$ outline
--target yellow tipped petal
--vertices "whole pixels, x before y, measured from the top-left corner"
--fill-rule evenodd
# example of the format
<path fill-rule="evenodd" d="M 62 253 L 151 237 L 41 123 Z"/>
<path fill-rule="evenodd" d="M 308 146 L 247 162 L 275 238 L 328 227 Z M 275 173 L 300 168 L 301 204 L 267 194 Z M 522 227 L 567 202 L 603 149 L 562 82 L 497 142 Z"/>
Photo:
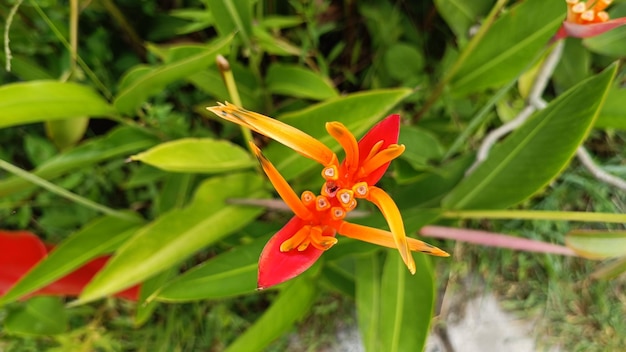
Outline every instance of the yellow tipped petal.
<path fill-rule="evenodd" d="M 383 230 L 346 222 L 345 221 L 341 223 L 338 232 L 342 235 L 351 238 L 390 248 L 397 248 L 395 242 L 394 238 L 391 232 Z M 448 253 L 438 248 L 419 240 L 411 238 L 407 238 L 408 244 L 411 251 L 417 251 L 436 256 L 445 257 L 449 257 Z"/>
<path fill-rule="evenodd" d="M 370 187 L 368 196 L 366 199 L 374 203 L 379 208 L 386 220 L 389 226 L 397 247 L 403 260 L 411 272 L 411 273 L 415 273 L 415 264 L 413 258 L 410 254 L 410 250 L 405 232 L 402 218 L 399 210 L 388 194 L 378 187 Z"/>
<path fill-rule="evenodd" d="M 274 119 L 261 114 L 246 110 L 229 103 L 206 108 L 221 118 L 246 127 L 254 131 L 277 141 L 292 149 L 306 157 L 314 160 L 324 165 L 330 165 L 336 158 L 335 154 L 321 142 L 307 134 L 291 126 Z"/>
<path fill-rule="evenodd" d="M 368 175 L 372 172 L 380 167 L 386 163 L 391 161 L 399 156 L 404 152 L 406 146 L 402 145 L 392 144 L 385 149 L 379 152 L 369 159 L 365 161 L 359 171 L 359 175 L 363 176 Z"/>
<path fill-rule="evenodd" d="M 326 129 L 331 136 L 336 139 L 345 151 L 345 162 L 348 169 L 350 169 L 357 166 L 359 162 L 359 148 L 357 140 L 354 136 L 342 123 L 338 122 L 327 122 L 326 125 Z"/>
<path fill-rule="evenodd" d="M 296 215 L 301 218 L 306 220 L 310 219 L 313 215 L 306 207 L 284 178 L 280 174 L 269 160 L 266 159 L 259 149 L 254 143 L 250 142 L 250 145 L 265 173 L 280 196 Z"/>
<path fill-rule="evenodd" d="M 284 241 L 280 246 L 280 252 L 287 252 L 295 248 L 298 248 L 308 237 L 311 231 L 311 225 L 305 225 L 300 229 L 290 238 Z"/>
<path fill-rule="evenodd" d="M 320 250 L 327 250 L 339 241 L 335 237 L 331 236 L 323 236 L 323 230 L 319 226 L 311 227 L 310 237 L 309 235 L 311 245 Z"/>

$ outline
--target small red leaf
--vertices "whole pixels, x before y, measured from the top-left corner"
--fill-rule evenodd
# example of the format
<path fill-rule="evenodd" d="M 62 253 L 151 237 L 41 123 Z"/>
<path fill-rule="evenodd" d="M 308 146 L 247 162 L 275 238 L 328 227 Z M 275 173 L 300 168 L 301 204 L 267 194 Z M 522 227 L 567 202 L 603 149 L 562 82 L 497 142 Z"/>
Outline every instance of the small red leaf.
<path fill-rule="evenodd" d="M 567 37 L 586 38 L 596 36 L 613 29 L 626 24 L 626 17 L 622 17 L 611 20 L 605 22 L 589 24 L 580 24 L 568 22 L 564 22 L 562 26 L 556 34 L 555 39 L 561 39 Z"/>

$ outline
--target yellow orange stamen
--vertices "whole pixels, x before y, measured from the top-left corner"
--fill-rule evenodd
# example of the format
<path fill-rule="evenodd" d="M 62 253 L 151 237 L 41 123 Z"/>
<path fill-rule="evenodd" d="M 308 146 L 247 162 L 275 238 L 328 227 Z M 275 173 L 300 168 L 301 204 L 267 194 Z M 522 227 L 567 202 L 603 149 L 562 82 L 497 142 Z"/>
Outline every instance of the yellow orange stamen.
<path fill-rule="evenodd" d="M 301 200 L 302 202 L 305 206 L 309 206 L 313 204 L 315 201 L 316 197 L 314 193 L 310 191 L 304 191 L 301 196 Z"/>
<path fill-rule="evenodd" d="M 323 211 L 328 209 L 332 206 L 331 205 L 327 198 L 321 195 L 316 197 L 316 204 L 315 202 L 316 210 L 319 211 Z"/>
<path fill-rule="evenodd" d="M 305 225 L 297 231 L 292 237 L 284 241 L 280 246 L 280 252 L 287 252 L 293 249 L 298 247 L 308 238 L 311 231 L 311 225 Z"/>
<path fill-rule="evenodd" d="M 593 4 L 594 5 L 590 8 L 597 12 L 599 12 L 605 10 L 612 2 L 612 0 L 598 0 Z"/>
<path fill-rule="evenodd" d="M 331 218 L 334 220 L 341 220 L 346 217 L 346 212 L 343 208 L 339 207 L 332 207 L 331 210 Z"/>
<path fill-rule="evenodd" d="M 608 13 L 604 11 L 601 11 L 596 14 L 596 21 L 599 22 L 605 22 L 609 20 L 610 18 L 609 14 Z"/>
<path fill-rule="evenodd" d="M 391 144 L 385 149 L 379 152 L 372 157 L 366 160 L 363 164 L 359 171 L 358 176 L 361 177 L 368 175 L 380 167 L 401 155 L 405 149 L 404 145 Z"/>
<path fill-rule="evenodd" d="M 338 169 L 336 165 L 332 165 L 325 167 L 322 171 L 322 176 L 325 180 L 330 181 L 335 181 L 338 179 L 339 175 Z"/>
<path fill-rule="evenodd" d="M 399 210 L 388 194 L 378 187 L 370 187 L 367 199 L 376 205 L 380 210 L 387 221 L 396 244 L 402 258 L 411 273 L 415 273 L 415 264 L 413 258 L 410 254 L 407 239 L 405 232 L 402 218 Z"/>
<path fill-rule="evenodd" d="M 306 157 L 314 160 L 324 165 L 328 165 L 337 160 L 335 153 L 318 140 L 303 132 L 291 126 L 277 120 L 258 113 L 246 110 L 228 102 L 215 106 L 206 108 L 220 117 L 229 121 L 246 127 L 256 132 L 275 140 L 296 151 Z"/>
<path fill-rule="evenodd" d="M 311 245 L 320 250 L 327 250 L 339 241 L 333 236 L 324 236 L 322 228 L 318 226 L 315 226 L 311 228 L 309 237 Z"/>
<path fill-rule="evenodd" d="M 586 10 L 588 11 L 584 11 L 580 16 L 581 20 L 589 22 L 593 21 L 595 17 L 595 11 L 591 10 Z"/>
<path fill-rule="evenodd" d="M 342 222 L 338 230 L 341 235 L 351 238 L 390 248 L 397 248 L 395 242 L 393 235 L 388 231 L 383 230 L 346 222 Z M 449 257 L 448 253 L 438 248 L 419 240 L 411 238 L 407 238 L 410 251 L 417 251 L 440 257 Z"/>
<path fill-rule="evenodd" d="M 382 146 L 383 142 L 384 141 L 380 140 L 371 148 L 369 153 L 368 155 L 364 160 L 364 162 L 374 157 L 379 151 Z"/>
<path fill-rule="evenodd" d="M 300 199 L 287 182 L 277 170 L 270 161 L 266 159 L 259 149 L 254 143 L 250 142 L 250 147 L 259 161 L 262 168 L 279 195 L 298 217 L 306 220 L 311 219 L 313 215 L 300 200 Z"/>
<path fill-rule="evenodd" d="M 357 166 L 359 161 L 359 149 L 357 140 L 354 136 L 342 123 L 338 122 L 327 122 L 326 125 L 326 129 L 331 136 L 341 145 L 345 152 L 345 162 L 348 170 Z"/>

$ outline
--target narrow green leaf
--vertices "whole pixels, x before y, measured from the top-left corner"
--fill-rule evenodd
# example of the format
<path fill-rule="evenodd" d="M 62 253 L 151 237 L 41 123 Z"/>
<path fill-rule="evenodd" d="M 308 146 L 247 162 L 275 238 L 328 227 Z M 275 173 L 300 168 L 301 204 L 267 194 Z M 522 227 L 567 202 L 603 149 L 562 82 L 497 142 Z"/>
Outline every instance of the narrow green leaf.
<path fill-rule="evenodd" d="M 90 87 L 68 82 L 48 81 L 44 80 L 7 84 L 0 87 L 0 128 L 37 122 L 74 118 L 81 118 L 85 116 L 116 116 L 116 110 Z"/>
<path fill-rule="evenodd" d="M 96 163 L 107 159 L 119 157 L 126 158 L 128 154 L 148 148 L 157 143 L 157 138 L 141 129 L 130 127 L 119 127 L 110 132 L 107 136 L 100 138 L 93 138 L 84 144 L 62 153 L 50 159 L 34 170 L 33 174 L 44 179 L 49 180 L 70 172 L 79 168 L 85 168 Z M 26 180 L 18 177 L 10 177 L 0 181 L 0 197 L 9 195 L 36 187 Z"/>
<path fill-rule="evenodd" d="M 245 351 L 249 352 L 262 351 L 275 339 L 282 335 L 293 328 L 295 322 L 302 318 L 309 310 L 315 298 L 317 292 L 314 285 L 314 281 L 310 277 L 304 276 L 292 281 L 286 288 L 284 288 L 273 302 L 273 303 L 257 321 L 226 349 L 226 352 L 234 352 Z"/>
<path fill-rule="evenodd" d="M 492 4 L 492 0 L 479 0 L 475 1 L 455 0 L 435 0 L 434 2 L 438 12 L 448 25 L 453 31 L 457 37 L 463 38 L 469 36 L 469 28 L 474 24 L 478 23 L 479 17 L 484 15 L 488 12 L 489 8 Z"/>
<path fill-rule="evenodd" d="M 243 294 L 253 293 L 257 286 L 258 257 L 270 236 L 264 236 L 248 244 L 236 247 L 231 251 L 219 255 L 193 268 L 169 282 L 156 292 L 153 298 L 160 301 L 172 301 L 176 302 L 197 300 L 216 299 L 231 297 Z"/>
<path fill-rule="evenodd" d="M 255 165 L 246 151 L 240 147 L 227 141 L 219 141 L 207 138 L 203 139 L 195 138 L 185 138 L 160 144 L 144 152 L 131 156 L 131 160 L 140 161 L 167 171 L 193 173 L 219 173 L 239 170 L 251 167 Z"/>
<path fill-rule="evenodd" d="M 256 198 L 267 196 L 262 189 L 263 181 L 260 177 L 250 174 L 234 174 L 224 177 L 215 177 L 203 182 L 197 191 L 194 199 L 190 205 L 184 209 L 171 211 L 141 229 L 117 251 L 107 265 L 90 283 L 84 290 L 77 303 L 82 303 L 96 299 L 118 291 L 144 280 L 180 262 L 202 248 L 240 229 L 261 213 L 261 209 L 228 205 L 224 202 L 229 198 L 248 197 Z"/>
<path fill-rule="evenodd" d="M 514 6 L 497 20 L 485 35 L 481 42 L 477 45 L 472 55 L 466 60 L 453 77 L 451 83 L 453 94 L 462 95 L 507 83 L 518 75 L 535 60 L 562 23 L 566 5 L 558 1 L 532 0 L 526 0 Z"/>
<path fill-rule="evenodd" d="M 250 39 L 252 31 L 252 10 L 251 12 L 252 2 L 249 0 L 240 0 L 236 1 L 228 0 L 207 0 L 206 4 L 212 15 L 218 33 L 222 36 L 227 36 L 236 31 L 241 37 L 246 47 L 250 48 L 251 41 Z"/>
<path fill-rule="evenodd" d="M 156 301 L 148 301 L 148 298 L 152 295 L 169 279 L 177 274 L 179 270 L 179 266 L 172 266 L 172 267 L 148 279 L 142 283 L 138 302 L 134 319 L 134 326 L 137 327 L 141 326 L 147 322 L 151 317 L 154 311 L 160 303 Z"/>
<path fill-rule="evenodd" d="M 537 113 L 501 143 L 491 150 L 488 158 L 443 199 L 442 205 L 449 209 L 490 209 L 507 207 L 522 201 L 540 190 L 562 171 L 586 136 L 594 122 L 604 101 L 618 66 L 612 65 L 603 72 L 582 82 L 549 104 L 547 108 Z"/>
<path fill-rule="evenodd" d="M 409 272 L 398 254 L 394 251 L 389 250 L 383 271 L 381 286 L 381 295 L 386 298 L 380 301 L 380 321 L 384 323 L 380 324 L 380 333 L 382 350 L 391 352 L 404 351 L 422 351 L 429 333 L 433 310 L 435 293 L 433 273 L 429 262 L 425 255 L 421 254 L 414 255 L 417 268 L 417 273 L 413 276 Z"/>
<path fill-rule="evenodd" d="M 267 75 L 266 82 L 268 90 L 273 93 L 300 98 L 319 100 L 323 100 L 336 97 L 338 93 L 329 79 L 302 67 L 296 65 L 278 64 L 279 63 L 270 65 Z"/>
<path fill-rule="evenodd" d="M 608 94 L 606 101 L 601 110 L 598 118 L 594 126 L 596 128 L 605 128 L 626 129 L 626 104 L 623 103 L 626 101 L 626 89 L 618 86 L 614 85 Z"/>
<path fill-rule="evenodd" d="M 626 256 L 626 231 L 614 231 L 610 232 L 606 231 L 584 230 L 574 230 L 566 235 L 565 240 L 566 245 L 573 250 L 580 256 L 591 259 L 601 259 Z"/>
<path fill-rule="evenodd" d="M 4 329 L 7 333 L 33 335 L 54 335 L 64 333 L 67 328 L 67 317 L 65 308 L 60 298 L 54 297 L 34 297 L 26 302 L 23 306 L 9 312 L 4 321 Z"/>
<path fill-rule="evenodd" d="M 380 252 L 378 252 L 356 257 L 356 291 L 355 298 L 357 313 L 358 326 L 362 337 L 362 341 L 366 351 L 371 352 L 384 351 L 379 334 L 381 329 L 380 310 L 381 300 L 383 297 L 381 294 L 381 269 Z"/>
<path fill-rule="evenodd" d="M 89 223 L 69 237 L 51 252 L 45 259 L 40 262 L 25 276 L 12 287 L 5 295 L 0 298 L 0 306 L 18 299 L 49 284 L 80 267 L 94 258 L 113 251 L 133 234 L 138 229 L 141 219 L 137 217 L 135 222 L 109 216 L 105 216 Z"/>
<path fill-rule="evenodd" d="M 334 150 L 338 150 L 339 146 L 325 130 L 325 123 L 329 121 L 341 121 L 354 134 L 358 137 L 362 135 L 373 125 L 377 122 L 396 105 L 412 92 L 412 89 L 397 89 L 375 90 L 338 97 L 283 116 L 280 120 L 305 132 L 316 138 Z M 273 162 L 284 177 L 289 180 L 315 167 L 316 163 L 301 156 L 294 152 L 286 152 L 286 148 L 277 143 L 273 143 L 264 149 L 264 154 Z"/>
<path fill-rule="evenodd" d="M 201 53 L 157 68 L 146 72 L 126 85 L 126 87 L 115 97 L 114 104 L 118 111 L 126 114 L 130 114 L 151 96 L 163 90 L 167 84 L 182 79 L 215 63 L 215 59 L 218 54 L 224 54 L 228 51 L 232 36 L 228 36 L 217 40 L 207 45 L 205 51 Z"/>
<path fill-rule="evenodd" d="M 600 268 L 593 272 L 591 276 L 596 279 L 607 280 L 614 278 L 626 272 L 626 257 L 622 257 L 600 267 Z"/>

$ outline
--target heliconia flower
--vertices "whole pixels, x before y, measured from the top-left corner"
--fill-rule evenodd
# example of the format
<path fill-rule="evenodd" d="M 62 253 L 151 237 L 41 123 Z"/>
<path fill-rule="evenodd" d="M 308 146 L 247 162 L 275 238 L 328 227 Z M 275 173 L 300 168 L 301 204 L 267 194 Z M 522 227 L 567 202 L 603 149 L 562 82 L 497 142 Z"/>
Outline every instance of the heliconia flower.
<path fill-rule="evenodd" d="M 412 274 L 416 270 L 411 251 L 419 251 L 438 256 L 449 256 L 446 252 L 421 241 L 406 237 L 403 223 L 399 210 L 389 195 L 375 185 L 384 174 L 390 162 L 404 151 L 404 146 L 397 144 L 399 132 L 400 119 L 398 115 L 391 115 L 376 125 L 359 141 L 340 122 L 327 122 L 326 127 L 329 134 L 338 141 L 345 151 L 345 160 L 340 163 L 335 153 L 318 140 L 299 130 L 272 118 L 227 104 L 207 108 L 218 116 L 276 140 L 303 155 L 323 165 L 322 176 L 325 181 L 319 195 L 307 190 L 299 197 L 275 168 L 252 142 L 251 146 L 263 169 L 280 196 L 296 215 L 266 244 L 259 261 L 258 288 L 266 288 L 295 277 L 310 267 L 324 252 L 338 242 L 334 235 L 339 234 L 379 245 L 397 249 Z M 381 211 L 388 223 L 391 232 L 350 223 L 344 221 L 345 215 L 356 207 L 358 199 L 365 199 L 375 204 Z"/>
<path fill-rule="evenodd" d="M 40 261 L 55 247 L 45 245 L 35 234 L 25 231 L 12 231 L 0 230 L 0 296 L 4 295 L 12 286 L 24 276 Z M 78 296 L 87 284 L 104 266 L 108 260 L 108 255 L 92 260 L 76 270 L 29 295 L 31 296 L 44 295 L 71 296 Z M 131 300 L 137 300 L 139 289 L 138 285 L 117 293 L 115 296 Z"/>
<path fill-rule="evenodd" d="M 592 37 L 626 24 L 626 17 L 609 20 L 609 15 L 604 10 L 611 4 L 612 0 L 589 0 L 585 1 L 575 0 L 566 0 L 567 6 L 567 15 L 566 19 L 553 39 L 554 40 L 562 39 L 568 37 L 585 38 Z"/>

